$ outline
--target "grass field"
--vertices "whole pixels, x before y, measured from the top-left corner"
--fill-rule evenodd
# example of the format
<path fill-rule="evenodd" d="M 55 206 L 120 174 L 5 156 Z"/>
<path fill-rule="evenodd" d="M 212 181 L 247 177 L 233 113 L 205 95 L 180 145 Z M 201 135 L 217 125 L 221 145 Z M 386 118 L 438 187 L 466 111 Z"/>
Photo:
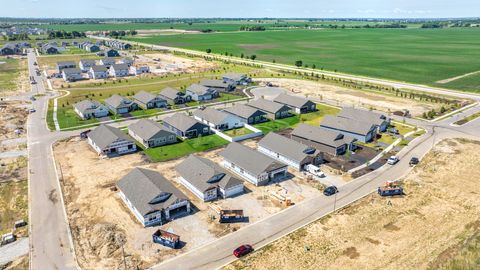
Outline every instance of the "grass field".
<path fill-rule="evenodd" d="M 234 137 L 241 136 L 253 133 L 251 130 L 244 127 L 240 128 L 239 128 L 228 130 L 221 132 L 231 137 Z"/>
<path fill-rule="evenodd" d="M 480 57 L 480 50 L 477 49 L 480 44 L 480 29 L 355 29 L 329 30 L 314 31 L 309 30 L 253 32 L 242 32 L 215 34 L 157 36 L 145 37 L 139 37 L 131 39 L 141 42 L 193 49 L 203 51 L 210 48 L 213 53 L 231 53 L 236 56 L 243 54 L 249 56 L 255 54 L 259 60 L 270 61 L 274 60 L 279 63 L 294 64 L 296 60 L 301 60 L 310 67 L 314 64 L 317 69 L 322 68 L 328 70 L 404 81 L 477 91 L 480 80 L 480 76 L 466 77 L 458 82 L 454 81 L 443 86 L 434 82 L 441 80 L 480 70 L 480 62 L 471 60 Z"/>
<path fill-rule="evenodd" d="M 210 136 L 205 136 L 191 139 L 187 139 L 179 143 L 153 148 L 144 149 L 144 153 L 149 156 L 151 160 L 156 162 L 168 160 L 188 155 L 197 152 L 201 152 L 230 143 L 217 135 L 208 135 Z"/>
<path fill-rule="evenodd" d="M 21 69 L 21 62 L 26 60 L 10 59 L 0 57 L 0 92 L 5 91 L 9 91 L 17 89 L 17 79 L 20 73 Z"/>
<path fill-rule="evenodd" d="M 27 194 L 28 184 L 26 179 L 21 181 L 11 181 L 3 183 L 0 183 L 0 216 L 2 217 L 0 220 L 0 234 L 4 234 L 10 232 L 13 228 L 14 222 L 20 219 L 23 219 L 28 222 L 28 203 Z M 22 227 L 21 234 L 25 234 L 27 231 L 27 229 Z"/>

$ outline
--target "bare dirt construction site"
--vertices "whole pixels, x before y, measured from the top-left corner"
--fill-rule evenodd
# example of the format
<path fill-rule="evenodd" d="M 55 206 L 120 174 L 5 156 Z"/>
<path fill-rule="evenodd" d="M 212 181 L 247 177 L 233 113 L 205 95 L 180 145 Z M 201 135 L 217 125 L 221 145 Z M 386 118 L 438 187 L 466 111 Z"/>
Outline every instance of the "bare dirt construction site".
<path fill-rule="evenodd" d="M 109 159 L 100 159 L 87 143 L 77 138 L 73 138 L 56 144 L 54 151 L 62 176 L 61 180 L 67 212 L 75 244 L 76 254 L 82 269 L 118 269 L 124 263 L 120 244 L 125 242 L 126 261 L 129 267 L 147 267 L 183 252 L 187 251 L 234 231 L 249 223 L 225 224 L 218 224 L 218 218 L 209 203 L 204 203 L 178 182 L 178 177 L 174 168 L 185 158 L 159 163 L 150 163 L 144 155 L 140 153 Z M 159 172 L 187 195 L 193 206 L 193 213 L 169 222 L 159 227 L 143 228 L 130 211 L 112 189 L 118 180 L 136 166 L 152 169 Z M 269 187 L 255 187 L 246 183 L 246 191 L 243 195 L 213 202 L 223 209 L 242 209 L 251 223 L 277 212 L 286 207 L 267 195 L 272 188 L 285 188 L 294 203 L 321 194 L 318 189 L 302 183 L 294 183 L 294 179 L 290 179 Z M 175 231 L 186 244 L 181 250 L 172 250 L 152 242 L 151 234 L 159 228 Z M 221 162 L 218 153 L 221 149 L 198 154 L 214 161 Z M 249 141 L 244 144 L 251 146 L 256 145 L 256 141 Z"/>
<path fill-rule="evenodd" d="M 404 180 L 405 196 L 393 198 L 383 198 L 373 194 L 334 214 L 321 219 L 264 247 L 251 255 L 235 262 L 223 269 L 318 269 L 322 268 L 337 269 L 478 269 L 480 254 L 478 248 L 480 241 L 480 191 L 479 178 L 480 142 L 460 139 L 450 139 L 439 143 Z"/>
<path fill-rule="evenodd" d="M 269 82 L 291 91 L 295 93 L 322 100 L 337 102 L 342 106 L 352 106 L 368 108 L 374 108 L 383 111 L 401 111 L 405 109 L 415 116 L 420 115 L 424 112 L 440 108 L 442 104 L 438 104 L 426 102 L 421 102 L 417 100 L 406 99 L 388 95 L 383 95 L 360 90 L 356 90 L 331 84 L 326 83 L 295 79 L 271 78 L 264 78 L 260 79 L 255 79 L 255 81 L 264 82 Z"/>

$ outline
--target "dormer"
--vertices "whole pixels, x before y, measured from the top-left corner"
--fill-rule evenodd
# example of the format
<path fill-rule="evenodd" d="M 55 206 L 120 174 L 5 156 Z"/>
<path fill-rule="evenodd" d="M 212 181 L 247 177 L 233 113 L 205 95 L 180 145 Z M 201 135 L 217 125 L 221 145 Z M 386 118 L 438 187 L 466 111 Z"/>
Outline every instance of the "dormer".
<path fill-rule="evenodd" d="M 225 175 L 225 173 L 219 173 L 215 175 L 208 180 L 207 183 L 211 183 L 210 184 L 220 181 Z"/>
<path fill-rule="evenodd" d="M 172 194 L 171 193 L 163 192 L 162 193 L 153 198 L 149 203 L 150 204 L 157 204 L 163 202 L 169 198 Z"/>

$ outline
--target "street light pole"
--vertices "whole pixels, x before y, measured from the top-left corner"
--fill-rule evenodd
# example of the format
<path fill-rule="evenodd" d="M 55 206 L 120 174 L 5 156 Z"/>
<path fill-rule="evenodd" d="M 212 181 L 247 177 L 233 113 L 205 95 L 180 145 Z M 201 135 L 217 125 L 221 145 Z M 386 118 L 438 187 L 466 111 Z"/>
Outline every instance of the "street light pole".
<path fill-rule="evenodd" d="M 335 213 L 336 207 L 337 193 L 339 192 L 337 192 L 335 193 L 334 202 L 334 208 L 333 210 Z"/>

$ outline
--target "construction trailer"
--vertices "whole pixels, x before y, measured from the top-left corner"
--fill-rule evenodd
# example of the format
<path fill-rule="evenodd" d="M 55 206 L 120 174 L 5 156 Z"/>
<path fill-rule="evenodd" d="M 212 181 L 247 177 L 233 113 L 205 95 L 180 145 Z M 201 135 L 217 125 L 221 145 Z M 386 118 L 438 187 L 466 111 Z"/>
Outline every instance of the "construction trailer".
<path fill-rule="evenodd" d="M 246 218 L 243 213 L 243 210 L 220 210 L 219 216 L 220 216 L 219 222 L 222 223 L 228 223 L 243 222 L 247 219 Z"/>
<path fill-rule="evenodd" d="M 158 229 L 152 236 L 154 244 L 155 243 L 157 243 L 167 247 L 174 249 L 178 248 L 180 243 L 180 236 L 177 235 L 173 233 L 164 230 Z"/>
<path fill-rule="evenodd" d="M 386 181 L 383 186 L 380 187 L 379 186 L 377 191 L 380 196 L 390 196 L 403 195 L 403 188 L 397 183 L 390 181 Z"/>

